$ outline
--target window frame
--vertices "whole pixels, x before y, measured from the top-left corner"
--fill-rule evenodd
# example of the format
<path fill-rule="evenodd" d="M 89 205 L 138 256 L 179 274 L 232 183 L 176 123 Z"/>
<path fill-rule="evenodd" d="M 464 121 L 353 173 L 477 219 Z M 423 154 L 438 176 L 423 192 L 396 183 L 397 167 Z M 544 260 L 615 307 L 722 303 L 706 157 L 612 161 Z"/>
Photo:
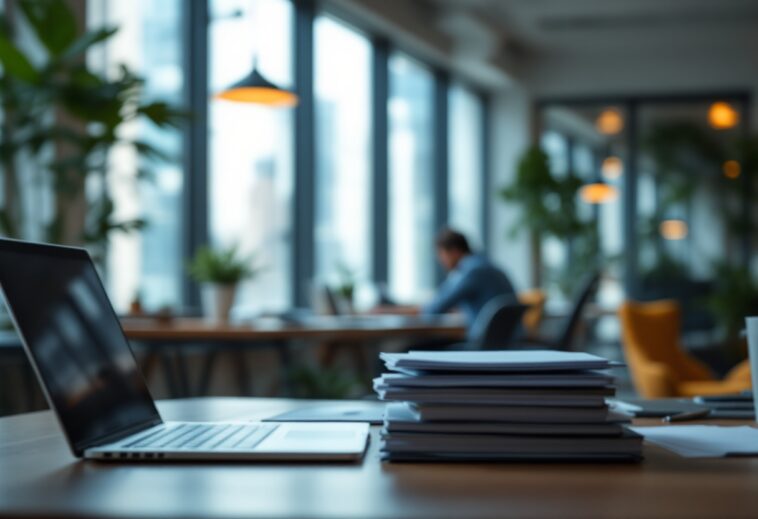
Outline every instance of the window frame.
<path fill-rule="evenodd" d="M 315 191 L 318 175 L 316 169 L 314 65 L 315 61 L 314 22 L 319 15 L 326 15 L 362 34 L 369 40 L 372 49 L 371 78 L 372 91 L 370 104 L 372 159 L 370 184 L 373 190 L 369 215 L 371 219 L 369 240 L 373 247 L 371 273 L 373 283 L 385 283 L 388 278 L 389 215 L 388 210 L 388 169 L 389 161 L 387 104 L 389 97 L 389 56 L 394 52 L 400 52 L 428 67 L 434 75 L 434 167 L 435 225 L 439 228 L 447 224 L 449 161 L 448 157 L 449 89 L 453 81 L 475 94 L 482 106 L 481 180 L 483 192 L 481 215 L 484 251 L 490 246 L 491 168 L 492 160 L 490 94 L 467 78 L 432 63 L 401 44 L 391 41 L 333 6 L 321 6 L 314 0 L 291 0 L 293 4 L 293 66 L 294 88 L 299 97 L 293 123 L 294 189 L 292 200 L 293 224 L 291 250 L 291 300 L 294 306 L 307 306 L 310 298 L 309 284 L 315 273 L 315 245 L 314 226 L 316 206 Z M 207 1 L 187 2 L 183 15 L 184 65 L 187 82 L 184 101 L 194 114 L 192 123 L 183 127 L 185 185 L 183 195 L 183 254 L 188 257 L 209 240 L 207 190 L 209 183 L 208 144 L 208 19 L 210 15 Z M 197 313 L 200 306 L 199 287 L 184 273 L 182 299 L 187 311 Z M 437 266 L 437 280 L 441 279 L 444 272 Z"/>

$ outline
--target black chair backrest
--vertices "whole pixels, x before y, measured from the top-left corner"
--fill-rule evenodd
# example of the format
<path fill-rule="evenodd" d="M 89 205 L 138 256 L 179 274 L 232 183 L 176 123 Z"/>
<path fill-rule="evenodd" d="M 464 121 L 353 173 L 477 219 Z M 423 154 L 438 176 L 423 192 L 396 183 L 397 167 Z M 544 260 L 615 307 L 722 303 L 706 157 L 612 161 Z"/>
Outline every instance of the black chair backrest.
<path fill-rule="evenodd" d="M 502 295 L 491 299 L 482 309 L 471 327 L 469 335 L 468 348 L 486 350 L 506 349 L 510 346 L 516 331 L 520 325 L 523 314 L 528 306 L 519 303 L 515 295 Z"/>
<path fill-rule="evenodd" d="M 598 286 L 600 278 L 599 272 L 594 272 L 587 277 L 578 292 L 568 319 L 564 323 L 563 328 L 557 337 L 556 348 L 563 351 L 571 351 L 577 328 L 580 322 L 584 308 L 590 299 L 594 296 Z"/>

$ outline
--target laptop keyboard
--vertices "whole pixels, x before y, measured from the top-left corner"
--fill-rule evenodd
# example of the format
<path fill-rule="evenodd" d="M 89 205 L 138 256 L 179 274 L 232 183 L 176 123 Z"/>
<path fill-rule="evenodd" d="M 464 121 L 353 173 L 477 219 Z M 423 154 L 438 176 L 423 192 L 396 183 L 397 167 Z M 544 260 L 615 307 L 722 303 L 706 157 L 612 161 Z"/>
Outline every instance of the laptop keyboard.
<path fill-rule="evenodd" d="M 176 425 L 169 425 L 162 427 L 123 446 L 124 449 L 187 450 L 251 450 L 272 433 L 279 426 L 272 424 L 199 424 L 183 423 Z"/>

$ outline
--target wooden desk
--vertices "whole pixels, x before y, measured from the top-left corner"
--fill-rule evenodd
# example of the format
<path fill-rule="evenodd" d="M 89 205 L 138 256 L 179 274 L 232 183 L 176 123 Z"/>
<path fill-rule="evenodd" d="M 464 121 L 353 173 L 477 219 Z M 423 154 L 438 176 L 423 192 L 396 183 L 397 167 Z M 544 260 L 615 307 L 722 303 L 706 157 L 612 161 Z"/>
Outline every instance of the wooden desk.
<path fill-rule="evenodd" d="M 697 518 L 754 517 L 758 514 L 758 459 L 688 460 L 649 445 L 645 449 L 646 460 L 640 464 L 383 464 L 378 461 L 376 430 L 366 457 L 361 464 L 291 464 L 213 463 L 110 464 L 80 461 L 71 457 L 49 411 L 0 419 L 0 517 L 23 515 L 54 517 L 81 515 L 103 517 L 244 517 L 447 518 L 558 517 L 562 518 L 665 517 Z M 315 402 L 267 399 L 198 399 L 160 402 L 163 418 L 188 420 L 259 418 Z"/>
<path fill-rule="evenodd" d="M 264 320 L 247 324 L 214 324 L 199 318 L 176 318 L 166 322 L 144 318 L 122 318 L 122 326 L 128 339 L 137 342 L 148 351 L 148 359 L 144 364 L 148 373 L 160 359 L 172 398 L 206 395 L 213 367 L 221 350 L 235 350 L 238 356 L 235 362 L 241 394 L 248 394 L 247 388 L 250 377 L 241 351 L 270 348 L 275 349 L 286 376 L 293 366 L 289 348 L 290 342 L 299 341 L 315 345 L 330 343 L 366 345 L 395 340 L 406 340 L 421 342 L 433 340 L 462 341 L 466 336 L 466 328 L 460 316 L 446 316 L 430 319 L 418 317 L 381 315 L 373 316 L 315 317 L 300 325 Z M 192 346 L 206 354 L 205 363 L 196 390 L 192 386 L 183 355 Z M 364 366 L 364 380 L 370 380 L 373 373 Z M 285 375 L 285 385 L 291 395 L 291 382 Z M 356 358 L 365 351 L 351 351 Z"/>
<path fill-rule="evenodd" d="M 463 322 L 456 318 L 446 318 L 431 320 L 390 316 L 366 316 L 364 317 L 323 317 L 314 319 L 300 325 L 265 322 L 246 324 L 212 324 L 202 319 L 184 318 L 177 318 L 164 323 L 151 319 L 123 319 L 122 324 L 125 333 L 130 340 L 157 342 L 245 342 L 311 340 L 319 341 L 330 340 L 358 341 L 441 338 L 453 340 L 465 339 L 466 329 Z"/>

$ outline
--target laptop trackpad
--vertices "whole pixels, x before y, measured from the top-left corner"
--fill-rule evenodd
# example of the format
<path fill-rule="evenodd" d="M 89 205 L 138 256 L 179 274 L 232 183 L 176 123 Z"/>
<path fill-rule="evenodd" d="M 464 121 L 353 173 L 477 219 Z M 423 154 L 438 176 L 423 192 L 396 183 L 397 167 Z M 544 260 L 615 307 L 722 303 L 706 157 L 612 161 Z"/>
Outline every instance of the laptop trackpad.
<path fill-rule="evenodd" d="M 283 424 L 271 435 L 259 445 L 256 451 L 261 452 L 289 452 L 298 453 L 303 452 L 326 453 L 347 453 L 362 452 L 366 446 L 369 428 L 368 424 L 340 423 L 313 423 L 309 424 Z"/>

